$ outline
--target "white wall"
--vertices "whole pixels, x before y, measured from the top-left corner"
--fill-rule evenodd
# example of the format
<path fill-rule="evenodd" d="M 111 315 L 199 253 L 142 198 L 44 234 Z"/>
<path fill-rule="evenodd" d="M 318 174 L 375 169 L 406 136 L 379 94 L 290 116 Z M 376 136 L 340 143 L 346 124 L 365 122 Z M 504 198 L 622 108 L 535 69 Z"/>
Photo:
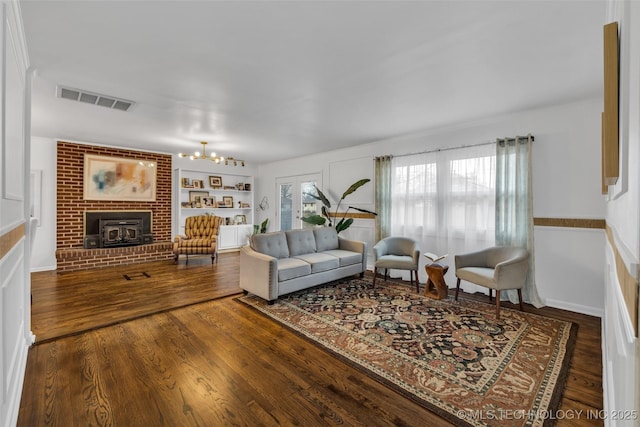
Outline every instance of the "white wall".
<path fill-rule="evenodd" d="M 319 172 L 323 175 L 323 190 L 333 194 L 340 194 L 344 188 L 329 188 L 337 162 L 367 157 L 372 161 L 358 173 L 361 178 L 373 177 L 373 156 L 389 154 L 397 155 L 493 141 L 497 138 L 531 133 L 535 136 L 533 161 L 534 217 L 591 218 L 605 218 L 605 203 L 600 193 L 600 117 L 603 99 L 596 97 L 572 103 L 491 118 L 481 121 L 372 143 L 300 158 L 260 165 L 255 195 L 257 200 L 267 195 L 270 207 L 268 211 L 258 213 L 258 221 L 268 217 L 273 224 L 277 201 L 275 178 Z M 602 253 L 604 234 L 603 230 L 569 229 L 536 226 L 536 277 L 541 296 L 550 305 L 599 316 L 603 310 L 603 281 L 604 263 Z M 455 283 L 451 270 L 446 279 L 451 287 Z M 366 209 L 374 209 L 372 202 L 361 206 Z M 342 182 L 345 188 L 352 182 Z M 421 281 L 425 278 L 421 271 Z"/>
<path fill-rule="evenodd" d="M 30 329 L 30 280 L 29 273 L 30 225 L 28 219 L 29 181 L 29 145 L 28 141 L 30 101 L 30 86 L 27 81 L 28 60 L 18 2 L 0 1 L 0 16 L 4 30 L 0 35 L 0 51 L 4 67 L 0 113 L 3 122 L 2 151 L 0 166 L 0 238 L 1 242 L 0 277 L 0 425 L 9 427 L 16 424 L 25 370 L 28 346 L 34 341 Z"/>

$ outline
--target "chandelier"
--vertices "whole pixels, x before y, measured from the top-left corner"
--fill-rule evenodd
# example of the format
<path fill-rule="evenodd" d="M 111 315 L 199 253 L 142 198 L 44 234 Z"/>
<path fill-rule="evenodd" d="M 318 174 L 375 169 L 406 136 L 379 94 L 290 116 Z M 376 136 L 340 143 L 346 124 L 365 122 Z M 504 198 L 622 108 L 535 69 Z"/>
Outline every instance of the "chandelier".
<path fill-rule="evenodd" d="M 193 154 L 179 153 L 179 157 L 186 157 L 192 160 L 200 159 L 213 161 L 214 163 L 219 164 L 229 165 L 231 163 L 236 167 L 239 163 L 243 168 L 245 165 L 245 161 L 233 157 L 229 157 L 217 156 L 215 152 L 213 152 L 209 155 L 207 155 L 206 150 L 207 142 L 202 140 L 202 152 L 197 151 Z"/>

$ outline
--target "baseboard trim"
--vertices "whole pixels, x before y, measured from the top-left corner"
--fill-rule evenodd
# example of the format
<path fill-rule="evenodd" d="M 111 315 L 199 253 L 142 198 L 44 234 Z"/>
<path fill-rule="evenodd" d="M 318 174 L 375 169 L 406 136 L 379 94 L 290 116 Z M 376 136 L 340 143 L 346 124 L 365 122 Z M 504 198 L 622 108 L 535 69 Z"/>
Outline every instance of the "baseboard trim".
<path fill-rule="evenodd" d="M 603 318 L 604 314 L 604 308 L 599 308 L 576 304 L 564 301 L 546 298 L 546 305 L 550 307 L 556 308 L 579 313 L 596 317 Z"/>
<path fill-rule="evenodd" d="M 50 271 L 54 271 L 58 268 L 55 266 L 44 266 L 40 267 L 34 267 L 30 269 L 31 274 L 32 273 L 37 272 Z"/>

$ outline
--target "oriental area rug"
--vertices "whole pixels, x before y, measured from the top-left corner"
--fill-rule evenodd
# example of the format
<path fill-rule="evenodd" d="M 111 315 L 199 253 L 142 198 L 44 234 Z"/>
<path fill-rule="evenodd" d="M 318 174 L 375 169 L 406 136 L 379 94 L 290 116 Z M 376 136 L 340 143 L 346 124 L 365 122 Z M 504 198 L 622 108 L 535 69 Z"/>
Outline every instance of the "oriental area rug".
<path fill-rule="evenodd" d="M 502 308 L 500 321 L 495 319 L 495 305 L 463 299 L 456 301 L 451 297 L 438 301 L 413 293 L 407 285 L 380 281 L 373 287 L 371 277 L 359 279 L 341 280 L 281 297 L 272 305 L 250 294 L 237 299 L 307 338 L 338 357 L 442 417 L 458 425 L 479 426 L 541 426 L 550 421 L 548 414 L 558 409 L 577 332 L 577 325 L 546 317 Z"/>

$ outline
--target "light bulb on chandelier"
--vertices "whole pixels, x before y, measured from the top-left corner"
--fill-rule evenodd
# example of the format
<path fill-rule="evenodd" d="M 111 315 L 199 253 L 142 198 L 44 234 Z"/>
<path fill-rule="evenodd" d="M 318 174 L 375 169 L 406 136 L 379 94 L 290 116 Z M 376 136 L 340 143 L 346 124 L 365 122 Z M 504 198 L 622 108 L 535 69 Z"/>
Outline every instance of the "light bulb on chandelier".
<path fill-rule="evenodd" d="M 185 158 L 186 157 L 192 160 L 208 160 L 212 161 L 217 164 L 223 163 L 228 166 L 230 161 L 233 162 L 233 166 L 238 166 L 238 162 L 243 168 L 245 165 L 245 160 L 236 159 L 233 157 L 229 157 L 217 156 L 215 152 L 213 152 L 209 155 L 207 155 L 206 150 L 206 145 L 209 144 L 205 141 L 202 141 L 202 152 L 197 151 L 191 155 L 189 154 L 179 153 L 179 157 Z"/>

